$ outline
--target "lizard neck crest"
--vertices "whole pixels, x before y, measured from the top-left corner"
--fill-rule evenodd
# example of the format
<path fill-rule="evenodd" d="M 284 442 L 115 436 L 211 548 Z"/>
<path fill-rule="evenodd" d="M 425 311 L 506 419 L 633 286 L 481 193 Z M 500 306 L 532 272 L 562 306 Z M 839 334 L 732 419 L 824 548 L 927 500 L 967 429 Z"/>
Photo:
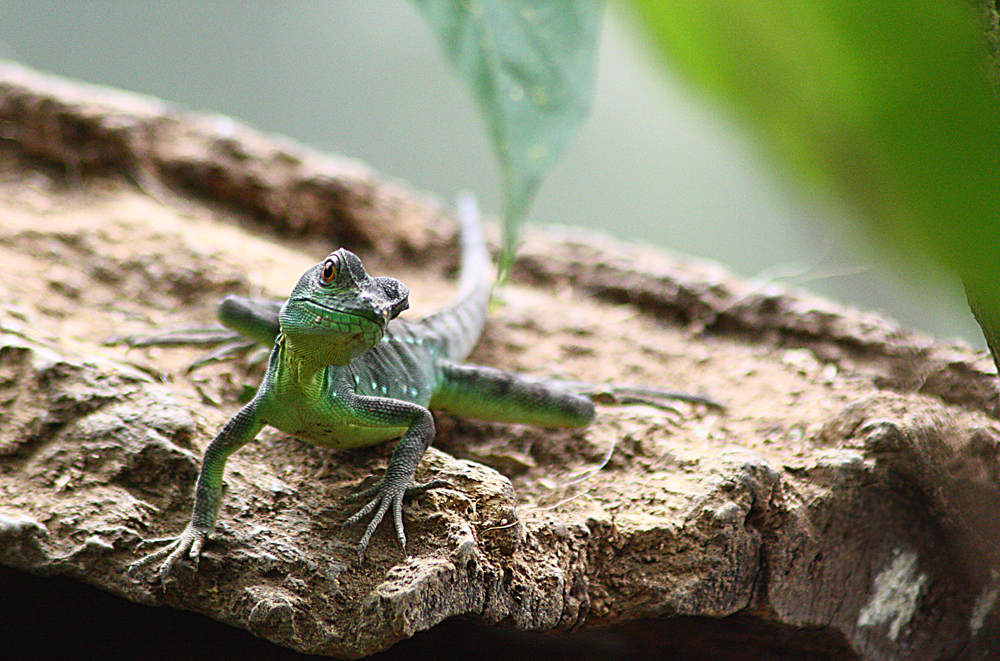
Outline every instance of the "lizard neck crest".
<path fill-rule="evenodd" d="M 328 256 L 324 261 L 306 271 L 295 286 L 279 314 L 279 322 L 286 347 L 297 361 L 318 366 L 347 364 L 380 342 L 390 321 L 408 307 L 408 288 L 399 281 L 388 277 L 369 277 L 358 256 L 342 248 Z"/>

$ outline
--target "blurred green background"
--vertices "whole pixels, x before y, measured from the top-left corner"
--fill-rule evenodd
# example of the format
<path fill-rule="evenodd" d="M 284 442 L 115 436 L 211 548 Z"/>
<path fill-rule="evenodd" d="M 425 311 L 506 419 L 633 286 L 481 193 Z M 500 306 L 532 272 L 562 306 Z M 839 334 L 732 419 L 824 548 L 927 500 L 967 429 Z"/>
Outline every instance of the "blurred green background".
<path fill-rule="evenodd" d="M 0 57 L 86 81 L 152 94 L 197 109 L 232 115 L 264 131 L 286 134 L 315 148 L 360 159 L 386 175 L 448 198 L 463 187 L 476 191 L 488 213 L 499 210 L 499 187 L 492 151 L 468 93 L 453 76 L 423 18 L 407 0 L 307 1 L 254 4 L 156 0 L 133 4 L 110 1 L 56 3 L 24 0 L 0 4 Z M 800 197 L 764 164 L 750 143 L 727 119 L 703 104 L 679 83 L 663 76 L 649 47 L 620 8 L 611 5 L 604 20 L 594 113 L 567 155 L 542 188 L 531 215 L 534 222 L 585 226 L 623 239 L 717 260 L 741 275 L 762 281 L 775 278 L 856 306 L 884 311 L 904 324 L 945 337 L 959 336 L 980 347 L 984 344 L 956 279 L 928 273 L 916 281 L 847 233 L 831 205 Z"/>

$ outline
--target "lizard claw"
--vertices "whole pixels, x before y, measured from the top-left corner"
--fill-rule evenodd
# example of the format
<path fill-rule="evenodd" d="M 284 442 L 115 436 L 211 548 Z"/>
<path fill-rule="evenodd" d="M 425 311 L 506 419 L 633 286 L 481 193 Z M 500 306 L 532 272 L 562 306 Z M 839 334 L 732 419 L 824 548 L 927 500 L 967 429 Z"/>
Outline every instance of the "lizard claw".
<path fill-rule="evenodd" d="M 411 478 L 409 486 L 402 487 L 384 479 L 377 485 L 348 496 L 346 500 L 351 502 L 375 496 L 357 512 L 346 520 L 341 527 L 345 528 L 355 525 L 370 513 L 374 513 L 358 545 L 358 556 L 359 562 L 363 560 L 365 552 L 372 536 L 391 506 L 392 507 L 395 530 L 401 547 L 405 554 L 406 540 L 402 516 L 402 506 L 404 498 L 423 493 L 430 489 L 451 486 L 446 480 L 436 480 L 414 485 Z"/>
<path fill-rule="evenodd" d="M 145 546 L 167 542 L 167 546 L 151 553 L 130 564 L 127 569 L 128 575 L 134 577 L 137 571 L 143 568 L 164 559 L 156 575 L 161 584 L 165 585 L 167 576 L 186 554 L 197 567 L 201 552 L 208 535 L 207 531 L 198 529 L 189 524 L 180 535 L 174 537 L 145 540 L 139 543 L 139 548 Z"/>

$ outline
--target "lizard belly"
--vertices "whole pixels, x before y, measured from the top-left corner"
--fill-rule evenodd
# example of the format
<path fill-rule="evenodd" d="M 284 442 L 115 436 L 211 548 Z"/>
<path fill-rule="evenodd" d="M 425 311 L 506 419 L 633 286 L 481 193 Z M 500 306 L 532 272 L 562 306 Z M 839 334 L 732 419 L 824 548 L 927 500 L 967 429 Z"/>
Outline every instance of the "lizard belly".
<path fill-rule="evenodd" d="M 297 430 L 284 430 L 302 440 L 318 446 L 331 447 L 344 449 L 368 446 L 400 437 L 407 431 L 407 427 L 375 427 L 349 422 L 345 422 L 330 426 L 315 421 L 308 423 Z"/>
<path fill-rule="evenodd" d="M 402 436 L 409 428 L 404 425 L 378 425 L 359 419 L 348 410 L 325 401 L 326 406 L 289 406 L 275 407 L 265 412 L 264 418 L 269 425 L 314 445 L 339 448 L 352 448 L 372 445 Z"/>

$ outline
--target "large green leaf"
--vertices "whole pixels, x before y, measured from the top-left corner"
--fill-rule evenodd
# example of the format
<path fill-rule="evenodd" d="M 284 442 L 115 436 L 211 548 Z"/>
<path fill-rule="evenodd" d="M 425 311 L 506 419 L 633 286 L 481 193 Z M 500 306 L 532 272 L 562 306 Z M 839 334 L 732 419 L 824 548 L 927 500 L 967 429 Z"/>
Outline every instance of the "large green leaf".
<path fill-rule="evenodd" d="M 503 179 L 505 214 L 501 274 L 505 276 L 513 257 L 522 224 L 544 176 L 556 164 L 589 112 L 602 7 L 600 0 L 414 0 L 436 32 L 447 55 L 460 78 L 470 86 L 491 133 Z"/>
<path fill-rule="evenodd" d="M 988 78 L 987 48 L 982 28 L 968 4 L 954 0 L 744 0 L 630 0 L 668 63 L 700 90 L 724 103 L 749 126 L 762 148 L 789 174 L 815 191 L 824 189 L 853 204 L 888 254 L 939 259 L 959 272 L 996 359 L 1000 324 L 1000 124 L 997 96 Z"/>

